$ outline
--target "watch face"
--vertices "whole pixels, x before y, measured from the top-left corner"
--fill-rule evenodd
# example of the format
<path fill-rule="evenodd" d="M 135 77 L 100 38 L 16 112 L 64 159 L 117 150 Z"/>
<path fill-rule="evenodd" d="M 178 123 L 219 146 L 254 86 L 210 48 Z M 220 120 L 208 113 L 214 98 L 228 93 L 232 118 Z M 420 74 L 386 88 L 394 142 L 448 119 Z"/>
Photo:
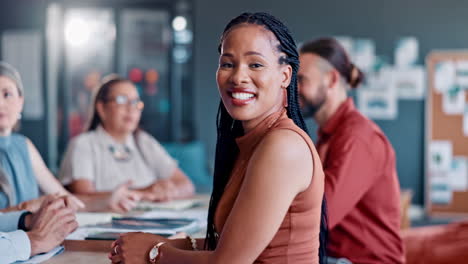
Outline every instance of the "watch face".
<path fill-rule="evenodd" d="M 153 247 L 150 251 L 149 254 L 150 260 L 154 260 L 158 255 L 159 253 L 159 249 L 157 247 Z"/>

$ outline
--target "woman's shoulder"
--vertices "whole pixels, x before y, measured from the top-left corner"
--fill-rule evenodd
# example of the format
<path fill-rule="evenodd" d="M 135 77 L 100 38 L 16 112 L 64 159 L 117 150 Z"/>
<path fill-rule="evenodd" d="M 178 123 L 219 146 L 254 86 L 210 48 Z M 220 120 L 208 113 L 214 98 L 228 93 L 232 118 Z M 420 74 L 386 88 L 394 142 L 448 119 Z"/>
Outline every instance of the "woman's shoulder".
<path fill-rule="evenodd" d="M 311 178 L 313 174 L 313 155 L 309 146 L 305 139 L 299 134 L 297 132 L 290 129 L 274 129 L 267 133 L 255 150 L 250 163 L 258 166 L 268 172 L 269 177 L 277 177 L 286 179 L 290 183 L 297 183 L 298 191 L 302 191 L 309 186 Z M 284 178 L 285 174 L 288 177 Z"/>
<path fill-rule="evenodd" d="M 307 132 L 294 123 L 294 121 L 290 118 L 285 118 L 281 120 L 277 124 L 271 131 L 280 131 L 278 130 L 288 131 L 292 135 L 294 134 L 298 136 L 309 145 L 312 144 L 313 146 L 313 143 L 310 137 L 307 133 Z"/>
<path fill-rule="evenodd" d="M 24 135 L 17 133 L 12 133 L 10 137 L 11 137 L 11 143 L 17 148 L 24 149 L 28 149 L 30 145 L 33 145 L 32 141 L 27 137 Z"/>
<path fill-rule="evenodd" d="M 29 140 L 25 135 L 17 133 L 12 133 L 11 136 L 12 140 L 16 141 L 20 141 L 25 142 Z"/>
<path fill-rule="evenodd" d="M 150 134 L 144 130 L 143 129 L 139 129 L 135 132 L 135 136 L 141 138 L 143 138 L 147 140 L 155 140 L 156 142 L 156 139 Z"/>
<path fill-rule="evenodd" d="M 272 155 L 281 157 L 279 159 L 285 158 L 302 159 L 306 160 L 310 159 L 311 152 L 308 143 L 300 132 L 296 130 L 289 127 L 283 128 L 277 127 L 268 132 L 259 144 L 260 149 L 265 151 L 265 155 L 270 156 Z"/>
<path fill-rule="evenodd" d="M 155 144 L 160 145 L 156 138 L 155 138 L 147 132 L 141 129 L 138 129 L 135 133 L 134 135 L 138 145 L 141 146 L 150 146 Z"/>
<path fill-rule="evenodd" d="M 74 137 L 70 140 L 68 144 L 69 148 L 76 148 L 77 146 L 82 147 L 94 145 L 100 141 L 98 134 L 94 131 L 88 131 L 80 134 Z"/>

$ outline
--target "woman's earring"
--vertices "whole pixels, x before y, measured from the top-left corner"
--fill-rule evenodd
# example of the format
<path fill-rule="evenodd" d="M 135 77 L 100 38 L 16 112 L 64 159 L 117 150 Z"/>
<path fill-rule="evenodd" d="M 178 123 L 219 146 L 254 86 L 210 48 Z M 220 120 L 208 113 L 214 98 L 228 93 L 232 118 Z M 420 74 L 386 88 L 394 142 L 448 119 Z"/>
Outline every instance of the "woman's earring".
<path fill-rule="evenodd" d="M 19 113 L 17 118 L 19 119 L 17 120 L 21 120 L 22 119 L 22 115 L 23 114 Z"/>
<path fill-rule="evenodd" d="M 284 89 L 283 92 L 284 95 L 283 104 L 285 108 L 288 107 L 288 101 L 287 88 L 282 88 Z"/>

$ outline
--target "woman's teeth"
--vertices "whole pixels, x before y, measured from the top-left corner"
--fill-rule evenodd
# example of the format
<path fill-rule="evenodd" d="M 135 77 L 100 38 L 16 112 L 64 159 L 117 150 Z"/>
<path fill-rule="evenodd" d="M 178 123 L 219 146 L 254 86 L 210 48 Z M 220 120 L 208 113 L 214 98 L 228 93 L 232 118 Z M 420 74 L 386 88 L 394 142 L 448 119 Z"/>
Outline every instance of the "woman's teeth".
<path fill-rule="evenodd" d="M 255 96 L 253 95 L 255 94 L 247 93 L 232 93 L 232 97 L 236 99 L 243 100 L 249 99 Z"/>

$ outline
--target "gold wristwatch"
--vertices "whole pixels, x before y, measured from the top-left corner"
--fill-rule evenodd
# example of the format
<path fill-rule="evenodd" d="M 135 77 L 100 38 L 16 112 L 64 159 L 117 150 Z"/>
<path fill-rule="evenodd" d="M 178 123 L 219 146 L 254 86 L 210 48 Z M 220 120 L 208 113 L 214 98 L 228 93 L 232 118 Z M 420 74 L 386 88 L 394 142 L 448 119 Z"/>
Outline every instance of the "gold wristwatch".
<path fill-rule="evenodd" d="M 149 255 L 149 259 L 150 263 L 156 263 L 160 257 L 160 250 L 159 248 L 166 242 L 159 242 L 150 250 Z"/>

